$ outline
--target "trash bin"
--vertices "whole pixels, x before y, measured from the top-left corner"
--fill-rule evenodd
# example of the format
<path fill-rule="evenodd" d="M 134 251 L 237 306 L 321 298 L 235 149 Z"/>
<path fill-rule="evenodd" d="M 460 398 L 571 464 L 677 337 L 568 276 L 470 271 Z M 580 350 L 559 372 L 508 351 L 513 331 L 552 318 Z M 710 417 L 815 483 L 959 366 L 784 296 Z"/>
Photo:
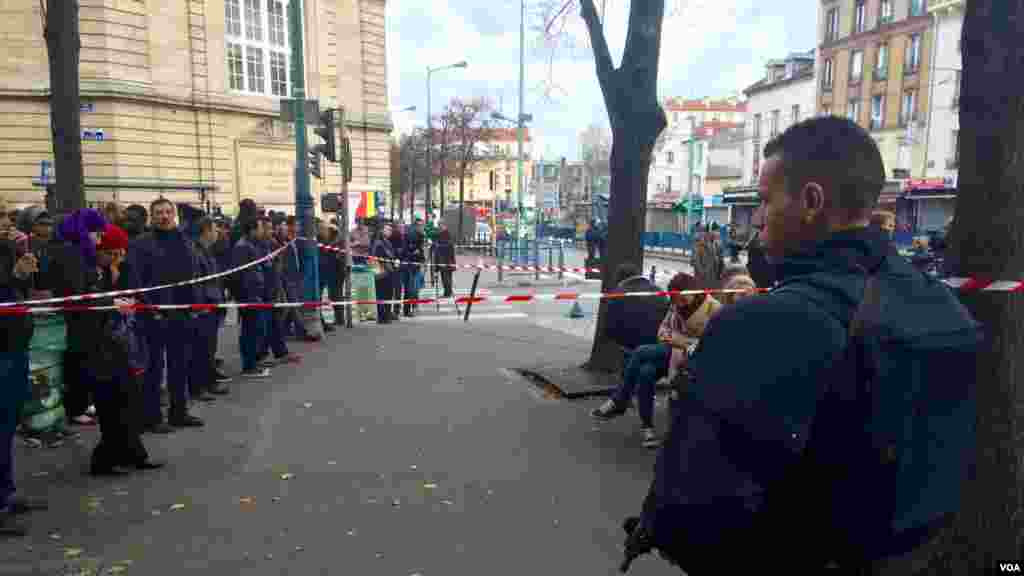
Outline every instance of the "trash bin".
<path fill-rule="evenodd" d="M 64 382 L 63 377 L 63 355 L 66 348 L 66 326 L 62 315 L 53 314 L 49 315 L 36 315 L 34 319 L 35 327 L 33 337 L 29 345 L 30 376 L 32 391 L 31 397 L 23 406 L 21 414 L 22 423 L 26 433 L 33 434 L 63 430 L 65 425 L 65 411 L 63 403 Z"/>
<path fill-rule="evenodd" d="M 369 266 L 363 265 L 353 265 L 351 274 L 352 290 L 352 298 L 356 301 L 363 301 L 376 300 L 375 276 L 373 271 Z M 377 318 L 377 309 L 375 304 L 355 304 L 353 317 L 361 321 L 375 321 Z"/>

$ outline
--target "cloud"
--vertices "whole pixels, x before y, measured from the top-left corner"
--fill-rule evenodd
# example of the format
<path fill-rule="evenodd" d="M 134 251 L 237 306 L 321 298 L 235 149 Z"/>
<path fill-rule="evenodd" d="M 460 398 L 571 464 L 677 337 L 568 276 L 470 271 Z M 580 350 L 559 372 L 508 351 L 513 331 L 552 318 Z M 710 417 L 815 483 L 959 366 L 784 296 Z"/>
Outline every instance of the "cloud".
<path fill-rule="evenodd" d="M 430 92 L 434 114 L 452 97 L 490 96 L 510 116 L 518 112 L 519 1 L 485 3 L 478 0 L 388 2 L 389 92 L 392 106 L 418 105 L 414 120 L 422 125 L 426 116 L 426 68 L 467 59 L 469 68 L 435 73 Z M 765 59 L 783 57 L 790 51 L 811 49 L 815 41 L 817 0 L 797 0 L 765 6 L 758 0 L 666 0 L 669 12 L 664 23 L 659 71 L 659 96 L 722 96 L 738 93 L 761 76 Z M 541 24 L 534 15 L 527 23 L 526 112 L 534 114 L 534 127 L 553 156 L 577 156 L 577 134 L 593 122 L 608 123 L 601 92 L 597 81 L 586 29 L 576 7 L 565 14 L 565 36 L 570 40 L 554 52 L 542 42 L 536 30 Z M 603 2 L 608 8 L 605 31 L 614 60 L 617 64 L 625 42 L 630 0 L 597 0 L 599 9 Z"/>

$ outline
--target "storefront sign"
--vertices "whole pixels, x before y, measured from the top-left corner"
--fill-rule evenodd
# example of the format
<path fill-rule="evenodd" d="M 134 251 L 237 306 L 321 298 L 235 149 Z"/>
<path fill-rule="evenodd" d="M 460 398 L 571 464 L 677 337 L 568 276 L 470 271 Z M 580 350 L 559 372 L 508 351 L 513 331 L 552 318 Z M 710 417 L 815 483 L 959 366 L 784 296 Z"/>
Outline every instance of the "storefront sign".
<path fill-rule="evenodd" d="M 948 186 L 944 178 L 927 178 L 925 179 L 909 179 L 904 182 L 904 190 L 907 191 L 918 189 L 943 189 Z"/>

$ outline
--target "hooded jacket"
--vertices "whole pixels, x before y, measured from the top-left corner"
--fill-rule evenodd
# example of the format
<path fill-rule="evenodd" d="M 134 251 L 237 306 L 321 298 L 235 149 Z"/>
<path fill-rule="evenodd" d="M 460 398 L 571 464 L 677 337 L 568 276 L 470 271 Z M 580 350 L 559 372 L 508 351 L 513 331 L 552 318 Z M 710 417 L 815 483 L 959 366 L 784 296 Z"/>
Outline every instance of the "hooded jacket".
<path fill-rule="evenodd" d="M 138 237 L 129 248 L 129 263 L 141 287 L 149 287 L 191 280 L 199 276 L 194 244 L 182 230 L 174 229 L 169 231 L 153 230 Z M 159 305 L 188 304 L 199 302 L 199 289 L 196 284 L 152 291 L 138 295 L 143 303 Z"/>
<path fill-rule="evenodd" d="M 14 276 L 14 267 L 17 261 L 17 249 L 14 241 L 4 239 L 0 244 L 0 301 L 5 303 L 22 301 L 28 299 L 28 292 L 31 287 L 31 278 L 19 279 Z M 0 318 L 0 352 L 26 352 L 33 333 L 34 326 L 31 315 L 10 315 L 2 314 Z"/>
<path fill-rule="evenodd" d="M 609 298 L 607 305 L 607 333 L 610 339 L 630 351 L 640 346 L 656 344 L 659 326 L 669 309 L 668 299 L 664 297 Z M 611 293 L 657 292 L 659 288 L 643 275 L 624 279 Z"/>
<path fill-rule="evenodd" d="M 264 262 L 258 265 L 251 266 L 237 273 L 239 279 L 234 284 L 232 290 L 238 293 L 233 295 L 236 301 L 240 303 L 258 303 L 267 302 L 266 295 L 267 270 L 272 265 L 268 262 Z M 265 254 L 259 242 L 245 235 L 234 246 L 232 253 L 232 266 L 237 268 L 259 259 Z"/>
<path fill-rule="evenodd" d="M 770 293 L 745 298 L 723 309 L 710 322 L 688 365 L 690 381 L 673 407 L 670 433 L 658 458 L 654 482 L 645 502 L 642 523 L 657 549 L 674 554 L 687 571 L 715 565 L 729 551 L 743 550 L 769 565 L 807 561 L 812 569 L 821 569 L 814 542 L 790 542 L 794 533 L 786 527 L 785 513 L 765 521 L 766 496 L 781 489 L 799 461 L 825 390 L 836 376 L 831 366 L 842 361 L 848 344 L 847 325 L 863 296 L 866 270 L 879 269 L 877 277 L 885 302 L 882 328 L 899 339 L 920 346 L 930 341 L 956 347 L 958 335 L 971 333 L 977 326 L 945 286 L 914 271 L 887 243 L 866 229 L 838 233 L 805 251 L 783 260 L 777 268 L 781 283 Z M 942 382 L 907 382 L 910 387 L 941 386 Z M 942 502 L 921 502 L 921 506 L 944 509 Z M 806 535 L 813 527 L 794 527 Z"/>

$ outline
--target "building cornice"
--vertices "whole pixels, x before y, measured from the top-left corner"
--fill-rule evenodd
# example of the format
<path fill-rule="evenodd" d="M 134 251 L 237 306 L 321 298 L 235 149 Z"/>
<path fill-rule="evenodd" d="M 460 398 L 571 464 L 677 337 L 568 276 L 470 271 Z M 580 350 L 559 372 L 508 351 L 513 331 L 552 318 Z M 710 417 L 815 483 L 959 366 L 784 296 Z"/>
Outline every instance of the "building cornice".
<path fill-rule="evenodd" d="M 879 24 L 872 28 L 860 33 L 850 35 L 834 41 L 822 43 L 819 47 L 823 58 L 834 52 L 852 48 L 858 48 L 867 44 L 876 39 L 884 36 L 910 33 L 927 29 L 931 19 L 930 13 L 883 24 Z"/>
<path fill-rule="evenodd" d="M 764 84 L 757 83 L 745 89 L 743 92 L 748 98 L 752 95 L 768 92 L 776 89 L 785 87 L 802 82 L 809 81 L 813 82 L 814 78 L 814 68 L 812 68 L 792 77 Z"/>
<path fill-rule="evenodd" d="M 114 81 L 107 82 L 83 81 L 81 85 L 81 100 L 100 99 L 107 99 L 144 104 L 154 104 L 192 110 L 196 108 L 215 112 L 243 114 L 275 119 L 279 117 L 278 104 L 276 100 L 267 100 L 267 106 L 251 106 L 229 101 L 220 95 L 211 97 L 206 101 L 195 101 L 152 92 L 146 85 Z M 346 115 L 346 127 L 353 129 L 362 129 L 374 131 L 390 132 L 395 129 L 390 114 L 380 114 Z M 27 99 L 48 102 L 50 97 L 50 89 L 33 88 L 23 89 L 7 87 L 0 87 L 0 99 Z"/>

